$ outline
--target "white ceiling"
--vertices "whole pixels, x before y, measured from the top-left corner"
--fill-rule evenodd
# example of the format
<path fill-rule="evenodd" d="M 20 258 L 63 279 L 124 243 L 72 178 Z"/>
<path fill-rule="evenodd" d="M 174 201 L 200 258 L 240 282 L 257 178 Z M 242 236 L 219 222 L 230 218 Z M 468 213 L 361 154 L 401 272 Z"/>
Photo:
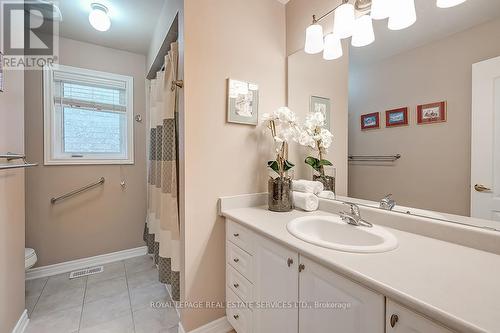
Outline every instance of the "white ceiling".
<path fill-rule="evenodd" d="M 437 8 L 435 0 L 416 0 L 417 16 L 417 22 L 411 27 L 407 29 L 398 31 L 390 31 L 387 27 L 387 20 L 378 21 L 374 21 L 374 26 L 376 39 L 374 43 L 368 46 L 359 48 L 351 47 L 350 60 L 351 64 L 358 65 L 376 62 L 389 57 L 444 38 L 451 35 L 496 18 L 500 16 L 500 0 L 469 0 L 463 4 L 452 8 L 444 9 Z"/>
<path fill-rule="evenodd" d="M 154 29 L 165 0 L 57 0 L 62 14 L 63 20 L 60 24 L 59 28 L 61 36 L 112 48 L 119 49 L 141 54 L 147 54 Z M 109 8 L 112 23 L 111 28 L 106 32 L 100 32 L 92 28 L 88 20 L 88 15 L 90 11 L 90 4 L 96 2 L 100 3 Z"/>

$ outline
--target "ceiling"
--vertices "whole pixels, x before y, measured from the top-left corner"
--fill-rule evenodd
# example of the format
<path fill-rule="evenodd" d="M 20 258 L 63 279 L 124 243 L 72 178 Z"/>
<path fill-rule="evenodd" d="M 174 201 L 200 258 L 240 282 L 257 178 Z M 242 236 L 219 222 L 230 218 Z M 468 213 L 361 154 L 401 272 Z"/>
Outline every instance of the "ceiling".
<path fill-rule="evenodd" d="M 434 0 L 416 0 L 417 18 L 417 22 L 412 26 L 404 30 L 396 31 L 390 31 L 387 27 L 387 20 L 378 21 L 374 21 L 374 27 L 376 39 L 374 43 L 368 46 L 359 48 L 351 47 L 350 54 L 350 61 L 354 66 L 376 62 L 392 56 L 444 38 L 451 35 L 496 18 L 500 17 L 500 1 L 496 0 L 470 0 L 461 5 L 452 8 L 444 9 L 437 8 Z"/>
<path fill-rule="evenodd" d="M 142 54 L 147 54 L 152 36 L 162 8 L 165 0 L 58 0 L 58 5 L 61 11 L 63 20 L 59 26 L 59 32 L 61 36 L 77 40 L 91 43 L 103 46 L 127 51 Z M 110 30 L 104 32 L 100 32 L 92 28 L 88 21 L 88 17 L 90 10 L 90 4 L 96 2 L 100 3 L 106 6 L 109 10 L 112 23 Z"/>

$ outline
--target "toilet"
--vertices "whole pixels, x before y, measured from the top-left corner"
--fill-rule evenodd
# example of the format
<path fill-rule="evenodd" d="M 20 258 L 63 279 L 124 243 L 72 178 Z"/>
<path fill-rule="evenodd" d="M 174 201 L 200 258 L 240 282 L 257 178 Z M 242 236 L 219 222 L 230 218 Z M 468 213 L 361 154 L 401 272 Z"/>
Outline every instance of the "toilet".
<path fill-rule="evenodd" d="M 30 248 L 25 248 L 25 270 L 27 270 L 31 268 L 36 264 L 37 260 L 37 256 L 34 249 Z"/>

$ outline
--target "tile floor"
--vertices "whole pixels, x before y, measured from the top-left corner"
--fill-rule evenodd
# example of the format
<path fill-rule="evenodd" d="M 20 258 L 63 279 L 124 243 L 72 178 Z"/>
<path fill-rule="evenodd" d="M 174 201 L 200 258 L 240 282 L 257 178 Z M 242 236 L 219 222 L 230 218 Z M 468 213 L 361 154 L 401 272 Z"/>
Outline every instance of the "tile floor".
<path fill-rule="evenodd" d="M 28 310 L 30 321 L 28 326 L 27 333 L 149 333 L 177 333 L 179 320 L 176 310 L 172 307 L 165 307 L 155 308 L 151 306 L 152 302 L 168 303 L 171 299 L 164 285 L 158 282 L 158 272 L 150 256 L 143 256 L 104 265 L 104 273 L 70 280 L 69 273 L 27 281 L 26 286 L 26 306 Z"/>

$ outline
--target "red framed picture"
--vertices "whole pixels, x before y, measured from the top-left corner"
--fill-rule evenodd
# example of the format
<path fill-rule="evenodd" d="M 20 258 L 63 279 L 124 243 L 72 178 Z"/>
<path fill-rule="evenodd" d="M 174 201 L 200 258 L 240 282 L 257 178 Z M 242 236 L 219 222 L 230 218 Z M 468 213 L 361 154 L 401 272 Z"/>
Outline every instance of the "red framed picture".
<path fill-rule="evenodd" d="M 408 126 L 408 107 L 403 107 L 405 108 L 400 108 L 386 111 L 385 113 L 386 117 L 386 127 Z"/>
<path fill-rule="evenodd" d="M 380 128 L 380 117 L 379 112 L 374 112 L 376 113 L 373 113 L 361 115 L 361 129 L 363 130 L 376 129 Z"/>
<path fill-rule="evenodd" d="M 447 105 L 446 101 L 434 103 L 420 105 L 417 106 L 417 124 L 428 124 L 433 123 L 446 122 Z"/>

